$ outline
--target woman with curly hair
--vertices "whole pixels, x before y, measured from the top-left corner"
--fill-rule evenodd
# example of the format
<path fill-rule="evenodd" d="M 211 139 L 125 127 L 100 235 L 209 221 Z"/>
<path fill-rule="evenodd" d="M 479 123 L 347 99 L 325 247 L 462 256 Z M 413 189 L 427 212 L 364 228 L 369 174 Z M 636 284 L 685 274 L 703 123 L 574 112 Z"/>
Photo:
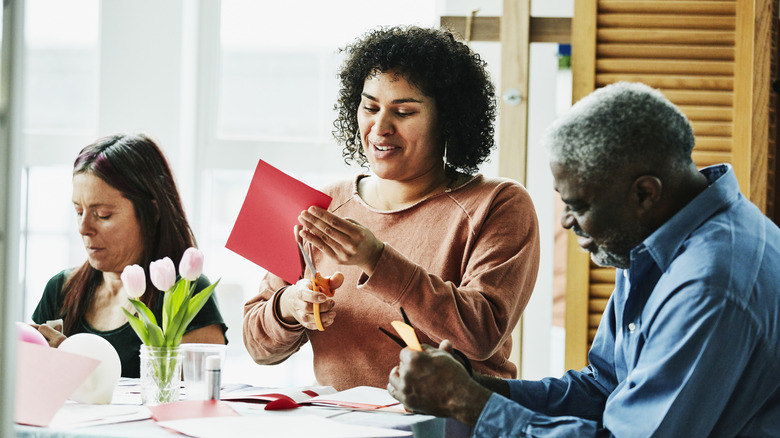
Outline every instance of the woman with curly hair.
<path fill-rule="evenodd" d="M 375 28 L 344 50 L 347 57 L 340 71 L 340 89 L 334 135 L 343 146 L 344 161 L 367 167 L 370 172 L 325 188 L 333 200 L 327 210 L 312 207 L 301 213 L 295 235 L 310 248 L 318 271 L 333 274 L 329 281 L 336 294 L 331 298 L 312 290 L 308 271 L 294 286 L 269 273 L 262 281 L 260 294 L 245 304 L 244 341 L 257 364 L 280 363 L 309 341 L 312 345 L 317 383 L 341 389 L 364 385 L 386 387 L 390 370 L 398 363 L 398 348 L 376 328 L 389 328 L 391 321 L 400 319 L 402 307 L 414 325 L 421 343 L 435 345 L 447 338 L 470 359 L 474 369 L 494 376 L 515 377 L 517 369 L 509 360 L 512 331 L 528 301 L 535 282 L 539 260 L 538 225 L 530 196 L 518 182 L 502 178 L 486 178 L 476 172 L 494 146 L 495 94 L 483 60 L 447 31 L 415 27 Z M 313 304 L 318 304 L 324 331 L 316 329 Z"/>

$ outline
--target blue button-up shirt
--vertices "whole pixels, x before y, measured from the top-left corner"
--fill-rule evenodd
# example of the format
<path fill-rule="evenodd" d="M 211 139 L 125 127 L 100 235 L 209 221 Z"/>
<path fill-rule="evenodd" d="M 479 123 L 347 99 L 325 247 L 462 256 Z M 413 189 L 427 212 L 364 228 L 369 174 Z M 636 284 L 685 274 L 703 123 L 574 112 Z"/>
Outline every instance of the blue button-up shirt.
<path fill-rule="evenodd" d="M 570 371 L 559 379 L 550 378 L 539 381 L 510 380 L 511 400 L 493 393 L 475 427 L 474 436 L 591 436 L 612 435 L 621 437 L 780 436 L 780 230 L 741 194 L 731 166 L 717 165 L 702 170 L 711 185 L 631 252 L 630 270 L 617 270 L 615 289 L 602 318 L 589 355 L 589 366 L 580 371 Z"/>

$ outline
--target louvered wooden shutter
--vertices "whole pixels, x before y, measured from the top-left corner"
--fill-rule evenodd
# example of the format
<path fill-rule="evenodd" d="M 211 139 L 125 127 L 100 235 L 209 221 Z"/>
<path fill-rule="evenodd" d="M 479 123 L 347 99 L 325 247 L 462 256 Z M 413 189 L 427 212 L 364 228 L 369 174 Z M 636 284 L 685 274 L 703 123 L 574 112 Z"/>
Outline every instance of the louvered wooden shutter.
<path fill-rule="evenodd" d="M 689 1 L 662 0 L 658 1 L 576 0 L 573 22 L 573 101 L 578 100 L 597 88 L 619 81 L 643 82 L 660 90 L 689 117 L 696 136 L 693 158 L 700 167 L 723 162 L 732 162 L 743 193 L 771 216 L 774 207 L 775 100 L 775 93 L 770 91 L 771 82 L 776 77 L 777 0 Z M 579 369 L 587 363 L 586 357 L 608 299 L 614 287 L 614 269 L 597 267 L 576 244 L 576 239 L 570 232 L 567 257 L 566 327 L 566 368 Z"/>

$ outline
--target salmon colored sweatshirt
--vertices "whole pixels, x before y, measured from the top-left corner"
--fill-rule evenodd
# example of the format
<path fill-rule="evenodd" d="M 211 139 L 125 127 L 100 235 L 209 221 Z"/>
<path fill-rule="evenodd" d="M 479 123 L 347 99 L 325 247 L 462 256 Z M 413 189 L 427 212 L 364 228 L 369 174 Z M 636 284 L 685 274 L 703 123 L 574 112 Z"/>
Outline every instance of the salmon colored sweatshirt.
<path fill-rule="evenodd" d="M 421 343 L 436 346 L 445 338 L 469 357 L 476 372 L 508 378 L 516 377 L 517 367 L 508 360 L 512 348 L 511 333 L 529 300 L 537 276 L 540 249 L 537 217 L 529 195 L 523 186 L 509 179 L 487 178 L 477 175 L 462 185 L 431 196 L 411 206 L 395 211 L 379 211 L 367 205 L 357 194 L 357 179 L 330 186 L 323 190 L 333 198 L 329 210 L 342 217 L 352 218 L 372 231 L 386 245 L 370 278 L 356 266 L 343 266 L 316 251 L 312 254 L 318 270 L 327 277 L 340 270 L 345 276 L 344 284 L 334 293 L 336 320 L 322 333 L 284 324 L 275 313 L 274 301 L 285 282 L 270 273 L 263 278 L 259 295 L 245 303 L 243 331 L 245 346 L 258 364 L 275 364 L 285 360 L 307 342 L 312 345 L 315 376 L 320 384 L 342 390 L 361 385 L 386 387 L 391 369 L 398 364 L 400 347 L 378 330 L 378 325 L 392 332 L 391 321 L 402 319 L 399 308 L 403 307 L 417 331 Z"/>

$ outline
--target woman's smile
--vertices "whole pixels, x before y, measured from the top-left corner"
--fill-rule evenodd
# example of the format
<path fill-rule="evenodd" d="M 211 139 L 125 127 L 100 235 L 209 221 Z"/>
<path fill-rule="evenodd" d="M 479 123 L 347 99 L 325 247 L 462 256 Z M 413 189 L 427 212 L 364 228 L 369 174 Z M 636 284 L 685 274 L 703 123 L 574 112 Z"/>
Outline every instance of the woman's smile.
<path fill-rule="evenodd" d="M 396 181 L 409 181 L 424 176 L 435 180 L 439 175 L 428 175 L 431 168 L 441 168 L 443 173 L 441 136 L 439 130 L 436 108 L 433 99 L 425 95 L 402 76 L 392 72 L 387 72 L 369 76 L 365 81 L 360 105 L 357 116 L 365 152 L 372 170 L 379 178 Z"/>

